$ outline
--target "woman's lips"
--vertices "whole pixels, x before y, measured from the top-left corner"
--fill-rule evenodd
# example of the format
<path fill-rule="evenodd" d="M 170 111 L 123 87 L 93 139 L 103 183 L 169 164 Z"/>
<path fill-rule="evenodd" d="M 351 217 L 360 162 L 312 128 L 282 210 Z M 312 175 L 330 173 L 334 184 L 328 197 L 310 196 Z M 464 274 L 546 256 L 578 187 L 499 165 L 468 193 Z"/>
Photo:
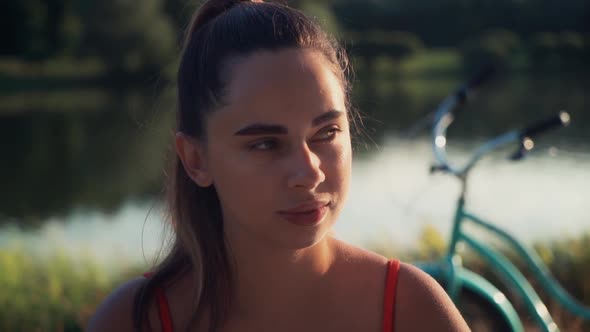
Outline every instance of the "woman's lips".
<path fill-rule="evenodd" d="M 296 207 L 292 209 L 279 211 L 278 212 L 279 215 L 288 221 L 294 224 L 301 226 L 310 226 L 318 224 L 322 221 L 328 211 L 330 203 L 320 202 L 315 202 L 313 203 L 303 204 Z"/>

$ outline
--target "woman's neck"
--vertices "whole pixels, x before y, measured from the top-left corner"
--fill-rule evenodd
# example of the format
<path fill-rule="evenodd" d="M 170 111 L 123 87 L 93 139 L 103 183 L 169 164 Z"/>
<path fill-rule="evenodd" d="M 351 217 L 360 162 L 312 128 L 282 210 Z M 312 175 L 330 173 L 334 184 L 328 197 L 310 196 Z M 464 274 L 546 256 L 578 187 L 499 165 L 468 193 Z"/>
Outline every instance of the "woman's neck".
<path fill-rule="evenodd" d="M 263 248 L 258 245 L 250 246 L 243 248 L 232 246 L 231 254 L 235 260 L 234 287 L 233 305 L 230 314 L 235 317 L 246 317 L 251 318 L 272 313 L 278 314 L 276 308 L 295 308 L 309 306 L 309 294 L 319 294 L 326 289 L 327 275 L 333 263 L 333 239 L 329 236 L 325 236 L 321 241 L 310 247 L 296 250 L 292 249 Z"/>

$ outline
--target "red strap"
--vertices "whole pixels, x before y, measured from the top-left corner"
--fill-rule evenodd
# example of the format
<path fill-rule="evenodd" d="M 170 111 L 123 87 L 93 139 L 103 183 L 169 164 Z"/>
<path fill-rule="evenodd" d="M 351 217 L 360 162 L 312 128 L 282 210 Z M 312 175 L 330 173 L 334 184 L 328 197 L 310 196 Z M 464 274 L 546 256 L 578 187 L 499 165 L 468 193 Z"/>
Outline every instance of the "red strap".
<path fill-rule="evenodd" d="M 393 325 L 395 309 L 395 300 L 397 281 L 400 264 L 399 260 L 390 260 L 388 263 L 388 268 L 385 291 L 384 306 L 383 331 L 386 332 L 394 332 Z M 173 327 L 168 304 L 164 291 L 159 287 L 155 289 L 155 293 L 158 304 L 159 313 L 163 332 L 173 332 Z M 152 275 L 151 273 L 145 273 L 144 276 L 148 277 Z"/>
<path fill-rule="evenodd" d="M 160 317 L 162 329 L 163 332 L 173 332 L 173 327 L 168 304 L 165 293 L 162 289 L 158 287 L 155 291 L 156 298 L 158 302 L 158 306 Z"/>
<path fill-rule="evenodd" d="M 155 294 L 158 307 L 159 315 L 161 322 L 162 332 L 173 332 L 173 327 L 169 307 L 167 299 L 165 294 L 162 288 L 158 287 L 155 290 Z M 143 274 L 146 278 L 150 277 L 154 273 L 148 272 Z"/>
<path fill-rule="evenodd" d="M 393 332 L 394 328 L 393 321 L 394 323 L 395 304 L 395 300 L 397 281 L 400 264 L 399 260 L 390 260 L 388 263 L 388 268 L 385 291 L 384 306 L 383 329 L 384 332 Z"/>

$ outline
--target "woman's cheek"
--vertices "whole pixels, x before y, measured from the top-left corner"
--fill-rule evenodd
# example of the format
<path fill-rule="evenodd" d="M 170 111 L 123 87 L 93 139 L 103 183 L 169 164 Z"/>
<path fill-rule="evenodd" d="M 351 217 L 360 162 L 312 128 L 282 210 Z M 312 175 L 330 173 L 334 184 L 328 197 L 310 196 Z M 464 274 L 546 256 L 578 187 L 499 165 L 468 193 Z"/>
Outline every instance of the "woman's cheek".
<path fill-rule="evenodd" d="M 327 161 L 325 172 L 327 172 L 326 177 L 330 182 L 335 182 L 333 185 L 338 188 L 334 191 L 346 191 L 348 186 L 348 179 L 351 173 L 351 152 L 350 147 L 343 143 L 330 150 L 326 157 L 326 163 Z"/>

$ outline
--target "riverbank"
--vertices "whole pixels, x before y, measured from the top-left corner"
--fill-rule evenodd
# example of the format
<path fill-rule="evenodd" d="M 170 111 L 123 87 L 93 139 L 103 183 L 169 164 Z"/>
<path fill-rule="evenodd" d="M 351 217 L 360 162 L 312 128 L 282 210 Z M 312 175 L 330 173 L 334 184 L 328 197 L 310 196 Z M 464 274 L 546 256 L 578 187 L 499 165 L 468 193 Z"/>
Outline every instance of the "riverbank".
<path fill-rule="evenodd" d="M 21 249 L 1 249 L 0 254 L 0 290 L 0 308 L 0 330 L 17 332 L 22 331 L 82 331 L 98 305 L 111 291 L 125 280 L 141 274 L 148 269 L 148 265 L 139 263 L 122 264 L 118 268 L 119 272 L 115 274 L 108 273 L 89 255 L 83 259 L 75 259 L 57 251 L 42 259 L 28 253 Z M 534 245 L 555 277 L 582 303 L 590 304 L 590 286 L 587 282 L 590 278 L 590 232 L 578 237 L 560 240 L 549 243 Z M 398 257 L 409 261 L 417 259 L 432 259 L 442 254 L 444 249 L 444 241 L 442 235 L 426 227 L 417 249 L 393 252 L 383 244 L 375 243 L 369 248 L 389 257 Z M 585 327 L 571 317 L 567 316 L 555 303 L 549 302 L 548 306 L 563 330 L 576 331 Z M 547 296 L 541 292 L 542 298 Z M 481 273 L 486 273 L 484 268 Z"/>
<path fill-rule="evenodd" d="M 164 65 L 144 71 L 126 72 L 112 72 L 99 57 L 78 58 L 70 57 L 61 57 L 39 61 L 27 61 L 16 58 L 0 57 L 0 95 L 13 91 L 66 89 L 88 87 L 86 88 L 125 86 L 147 87 L 157 82 L 173 82 L 177 65 L 176 60 Z M 423 48 L 411 55 L 399 58 L 389 56 L 367 57 L 352 55 L 353 69 L 358 80 L 356 85 L 372 85 L 369 81 L 385 79 L 405 79 L 453 77 L 463 77 L 472 75 L 477 69 L 493 63 L 500 71 L 514 75 L 580 75 L 580 70 L 585 73 L 585 68 L 581 68 L 574 62 L 559 58 L 560 62 L 549 65 L 539 66 L 522 60 L 522 57 L 514 57 L 496 61 L 491 61 L 483 57 L 479 64 L 469 64 L 460 50 L 453 48 Z"/>

